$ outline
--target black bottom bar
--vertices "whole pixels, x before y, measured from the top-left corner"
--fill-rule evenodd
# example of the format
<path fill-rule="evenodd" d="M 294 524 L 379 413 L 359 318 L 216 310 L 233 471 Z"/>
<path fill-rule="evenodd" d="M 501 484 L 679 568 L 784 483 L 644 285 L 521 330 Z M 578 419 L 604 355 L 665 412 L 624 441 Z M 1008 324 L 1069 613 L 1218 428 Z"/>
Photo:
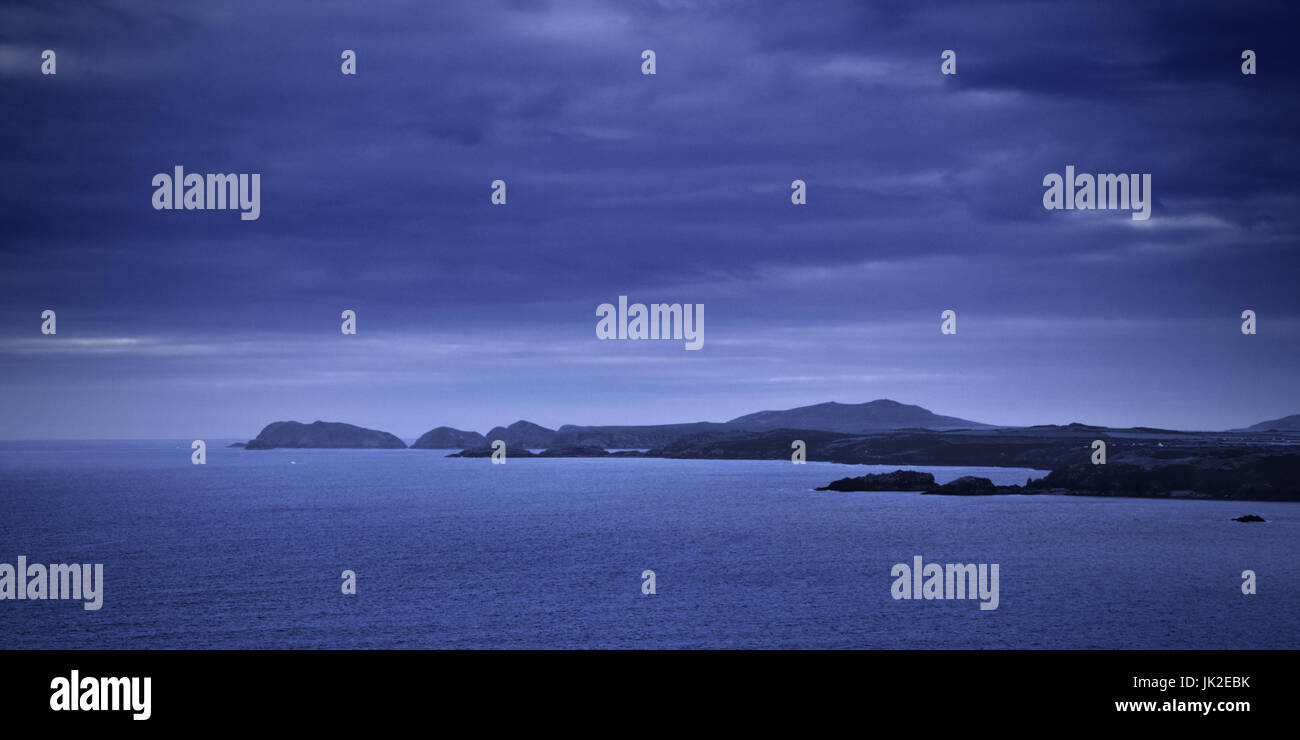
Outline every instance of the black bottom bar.
<path fill-rule="evenodd" d="M 74 723 L 180 728 L 225 726 L 255 728 L 268 722 L 298 726 L 378 728 L 396 721 L 449 723 L 464 720 L 483 728 L 518 721 L 533 729 L 582 723 L 611 713 L 643 727 L 678 726 L 696 713 L 736 723 L 853 721 L 855 727 L 886 716 L 918 729 L 950 726 L 977 729 L 1062 728 L 1083 724 L 1207 724 L 1236 728 L 1295 716 L 1294 652 L 1038 651 L 706 652 L 153 651 L 13 651 L 0 654 L 0 715 L 9 723 L 28 719 L 49 730 Z M 99 699 L 122 688 L 99 678 L 149 677 L 148 710 L 53 710 L 50 703 L 70 704 L 74 670 L 81 702 L 95 688 Z M 129 698 L 143 699 L 142 680 Z"/>

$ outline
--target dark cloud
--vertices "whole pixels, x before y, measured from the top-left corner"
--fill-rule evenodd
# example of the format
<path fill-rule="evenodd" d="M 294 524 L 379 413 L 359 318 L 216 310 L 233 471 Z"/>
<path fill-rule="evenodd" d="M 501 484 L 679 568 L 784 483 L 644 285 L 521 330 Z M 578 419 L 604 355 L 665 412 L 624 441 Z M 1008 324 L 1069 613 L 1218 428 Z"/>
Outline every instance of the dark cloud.
<path fill-rule="evenodd" d="M 0 9 L 0 278 L 0 399 L 15 409 L 0 436 L 139 436 L 155 429 L 148 411 L 200 392 L 190 423 L 245 435 L 273 416 L 390 415 L 403 434 L 442 423 L 489 426 L 529 410 L 550 423 L 722 418 L 781 404 L 894 396 L 958 416 L 1024 423 L 1068 420 L 1223 427 L 1297 412 L 1297 324 L 1297 63 L 1287 48 L 1298 14 L 1291 3 L 918 3 L 559 2 L 9 3 Z M 704 353 L 594 342 L 594 306 L 622 295 L 708 305 Z M 1157 197 L 1151 222 L 1133 223 L 1125 213 L 1046 213 L 1041 178 L 1070 164 L 1089 172 L 1151 172 Z M 151 177 L 180 163 L 192 172 L 262 172 L 262 218 L 244 223 L 232 212 L 157 212 L 150 207 Z M 356 308 L 380 358 L 337 349 L 337 313 Z M 60 349 L 30 344 L 41 309 L 60 309 Z M 940 310 L 962 311 L 963 343 L 935 344 Z M 1263 332 L 1243 348 L 1232 319 L 1246 306 L 1261 311 Z M 59 75 L 39 75 L 41 49 L 58 50 Z M 939 76 L 940 51 L 957 50 L 959 75 Z M 808 181 L 808 206 L 789 205 L 789 182 Z M 1259 75 L 1239 74 L 1241 49 L 1258 51 Z M 505 390 L 488 402 L 469 392 L 486 377 Z M 492 207 L 488 184 L 508 181 L 509 206 Z M 342 49 L 358 52 L 358 76 L 338 74 Z M 1170 371 L 1187 346 L 1198 347 L 1195 371 Z M 643 48 L 658 52 L 658 75 L 638 74 Z M 564 348 L 563 363 L 529 345 Z M 463 351 L 429 357 L 430 342 Z"/>

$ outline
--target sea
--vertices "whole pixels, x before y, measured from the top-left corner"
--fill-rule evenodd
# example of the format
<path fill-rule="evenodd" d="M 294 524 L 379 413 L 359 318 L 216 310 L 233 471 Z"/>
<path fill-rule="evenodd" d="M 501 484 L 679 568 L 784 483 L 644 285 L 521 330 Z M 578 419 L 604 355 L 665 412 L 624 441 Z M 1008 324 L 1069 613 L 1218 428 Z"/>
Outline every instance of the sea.
<path fill-rule="evenodd" d="M 1012 648 L 1300 649 L 1300 504 L 1055 496 L 948 497 L 905 493 L 847 493 L 812 490 L 838 478 L 900 468 L 778 461 L 615 459 L 461 459 L 433 450 L 243 450 L 209 439 L 204 465 L 192 465 L 190 440 L 0 442 L 0 563 L 103 563 L 103 608 L 89 612 L 76 600 L 0 600 L 0 649 L 359 648 L 837 648 L 841 649 Z M 912 565 L 917 555 L 926 563 L 999 565 L 998 607 L 982 610 L 977 599 L 894 599 L 894 565 Z M 1010 485 L 1043 473 L 1026 469 L 904 466 L 933 473 L 940 483 L 968 474 Z M 344 593 L 344 571 L 355 573 L 355 594 Z M 1265 523 L 1235 523 L 1242 514 L 1260 514 Z M 1244 572 L 1253 571 L 1253 593 L 1243 593 Z"/>

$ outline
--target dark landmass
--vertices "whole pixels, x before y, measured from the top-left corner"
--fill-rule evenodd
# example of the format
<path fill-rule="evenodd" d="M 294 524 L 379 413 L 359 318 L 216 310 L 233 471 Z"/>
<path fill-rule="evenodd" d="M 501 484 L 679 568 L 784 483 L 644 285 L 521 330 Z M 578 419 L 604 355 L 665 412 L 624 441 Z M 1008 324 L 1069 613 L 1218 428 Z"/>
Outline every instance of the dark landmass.
<path fill-rule="evenodd" d="M 490 457 L 495 451 L 490 447 L 481 447 L 471 448 L 447 455 L 447 457 L 480 458 Z M 525 448 L 519 447 L 511 447 L 507 444 L 505 451 L 507 459 L 512 458 L 527 458 L 539 456 Z"/>
<path fill-rule="evenodd" d="M 665 445 L 685 437 L 724 437 L 736 431 L 726 424 L 707 422 L 638 426 L 586 426 L 562 425 L 557 432 L 555 444 L 566 446 L 596 446 L 606 448 L 628 448 L 647 449 Z"/>
<path fill-rule="evenodd" d="M 859 492 L 864 491 L 887 492 L 925 491 L 937 487 L 933 474 L 923 472 L 898 470 L 890 473 L 873 474 L 836 480 L 826 486 L 814 489 L 820 491 L 830 490 L 845 492 Z"/>
<path fill-rule="evenodd" d="M 548 448 L 538 453 L 534 453 L 525 448 L 512 447 L 506 446 L 507 457 L 570 458 L 642 457 L 646 454 L 635 450 L 623 450 L 612 452 L 597 446 L 576 446 Z M 448 456 L 450 457 L 486 457 L 491 455 L 491 448 L 469 448 Z"/>
<path fill-rule="evenodd" d="M 262 450 L 278 448 L 350 448 L 373 449 L 405 449 L 406 445 L 396 435 L 343 423 L 316 421 L 309 425 L 293 421 L 282 421 L 268 424 L 256 438 L 247 443 L 246 450 Z"/>
<path fill-rule="evenodd" d="M 993 484 L 991 480 L 987 478 L 972 476 L 964 476 L 945 484 L 926 490 L 923 494 L 936 495 L 983 496 L 990 495 L 1020 495 L 1039 492 L 1016 485 L 1006 486 L 1000 486 Z"/>
<path fill-rule="evenodd" d="M 562 457 L 566 458 L 583 457 L 608 457 L 612 454 L 600 446 L 569 446 L 547 449 L 537 455 L 539 457 Z"/>
<path fill-rule="evenodd" d="M 684 438 L 649 451 L 650 456 L 679 458 L 740 459 L 789 459 L 792 441 L 799 439 L 807 444 L 807 460 L 856 464 L 1028 467 L 1048 470 L 1077 462 L 1090 460 L 1092 441 L 1100 439 L 1107 443 L 1109 459 L 1139 458 L 1154 461 L 1206 455 L 1231 457 L 1253 451 L 1298 449 L 1300 435 L 1266 440 L 1255 434 L 1222 432 L 1203 433 L 1144 429 L 1116 429 L 1075 424 L 1070 425 L 939 432 L 923 430 L 901 430 L 861 435 L 846 435 L 829 432 L 792 429 Z"/>
<path fill-rule="evenodd" d="M 1274 420 L 1262 422 L 1248 427 L 1245 431 L 1300 431 L 1300 414 L 1296 414 Z"/>
<path fill-rule="evenodd" d="M 1248 432 L 1183 432 L 1145 427 L 1117 429 L 1079 423 L 1022 427 L 1001 427 L 934 413 L 919 406 L 881 399 L 862 404 L 824 403 L 784 410 L 756 412 L 727 421 L 648 425 L 587 426 L 566 424 L 556 431 L 522 419 L 507 427 L 494 427 L 485 438 L 488 442 L 501 438 L 508 446 L 535 449 L 582 447 L 653 449 L 653 456 L 688 458 L 761 459 L 788 457 L 789 443 L 797 438 L 820 447 L 818 460 L 849 463 L 864 462 L 933 465 L 976 465 L 1051 468 L 1074 460 L 1077 439 L 1120 438 L 1155 445 L 1163 439 L 1185 440 L 1189 438 L 1240 435 Z M 1300 433 L 1300 414 L 1251 427 L 1255 432 L 1264 427 L 1277 428 L 1283 437 L 1289 426 Z M 450 449 L 475 447 L 480 443 L 477 437 L 472 440 L 438 442 Z M 426 434 L 450 432 L 473 436 L 477 433 L 439 427 Z"/>
<path fill-rule="evenodd" d="M 792 443 L 796 440 L 803 440 L 807 446 L 808 460 L 830 461 L 834 445 L 847 438 L 841 433 L 807 430 L 783 429 L 764 432 L 716 432 L 696 434 L 681 438 L 662 446 L 649 448 L 645 456 L 654 457 L 690 459 L 782 459 L 789 460 L 792 453 Z M 811 456 L 815 449 L 819 457 Z"/>
<path fill-rule="evenodd" d="M 948 416 L 941 416 L 919 406 L 909 405 L 886 399 L 881 399 L 861 404 L 846 404 L 831 402 L 779 411 L 763 411 L 738 417 L 727 422 L 727 426 L 739 429 L 758 431 L 786 428 L 813 429 L 853 434 L 907 428 L 937 430 L 990 428 L 989 425 Z"/>
<path fill-rule="evenodd" d="M 702 441 L 723 440 L 749 434 L 786 429 L 819 430 L 834 436 L 905 429 L 929 430 L 988 429 L 991 425 L 935 414 L 921 407 L 883 399 L 861 404 L 826 403 L 778 411 L 764 411 L 739 417 L 723 423 L 707 422 L 635 426 L 589 426 L 565 425 L 560 427 L 552 443 L 567 446 L 599 446 L 609 448 L 644 448 L 667 447 L 684 440 Z"/>
<path fill-rule="evenodd" d="M 859 435 L 801 429 L 779 429 L 762 432 L 742 432 L 723 436 L 703 435 L 683 438 L 661 447 L 651 449 L 650 455 L 673 458 L 742 459 L 789 459 L 793 440 L 802 440 L 806 443 L 808 460 L 857 464 L 963 465 L 990 465 L 1047 468 L 1076 454 L 1081 444 L 1088 445 L 1095 436 L 1087 434 L 1026 433 L 1010 430 L 934 432 L 923 430 L 905 430 Z"/>
<path fill-rule="evenodd" d="M 825 403 L 778 411 L 764 411 L 735 418 L 727 422 L 700 422 L 654 425 L 624 425 L 588 426 L 565 424 L 555 431 L 521 419 L 507 427 L 495 427 L 485 436 L 489 440 L 501 439 L 509 445 L 535 449 L 557 447 L 650 448 L 667 446 L 684 439 L 723 439 L 749 432 L 763 432 L 781 429 L 811 429 L 838 435 L 910 429 L 921 430 L 992 429 L 991 425 L 935 414 L 921 407 L 884 399 L 860 404 Z"/>
<path fill-rule="evenodd" d="M 1025 485 L 998 486 L 986 478 L 966 476 L 946 484 L 922 486 L 917 472 L 900 470 L 892 473 L 841 479 L 820 490 L 855 491 L 912 491 L 922 487 L 927 495 L 1020 495 L 1049 494 L 1110 497 L 1169 498 L 1300 502 L 1300 454 L 1282 454 L 1249 452 L 1235 457 L 1206 456 L 1174 461 L 1112 462 L 1102 465 L 1079 463 L 1057 468 L 1042 478 L 1027 480 Z"/>
<path fill-rule="evenodd" d="M 490 441 L 501 440 L 505 442 L 508 448 L 515 447 L 536 449 L 541 448 L 548 448 L 556 445 L 556 431 L 541 426 L 524 420 L 520 420 L 506 427 L 496 427 L 489 431 L 486 438 Z"/>
<path fill-rule="evenodd" d="M 1106 465 L 1074 464 L 1055 469 L 1037 483 L 1043 488 L 1068 490 L 1073 493 L 1096 496 L 1198 498 L 1270 501 L 1300 501 L 1300 454 L 1280 454 L 1265 452 L 1245 451 L 1238 455 L 1200 455 L 1171 460 L 1137 460 L 1110 462 Z"/>
<path fill-rule="evenodd" d="M 483 435 L 476 432 L 460 430 L 445 426 L 441 426 L 427 432 L 420 437 L 410 447 L 414 449 L 459 449 L 485 447 L 489 445 L 489 440 Z"/>
<path fill-rule="evenodd" d="M 236 448 L 243 448 L 247 446 L 247 443 L 241 442 L 237 442 L 229 445 L 227 447 Z"/>
<path fill-rule="evenodd" d="M 1241 517 L 1237 517 L 1233 519 L 1233 521 L 1242 522 L 1265 522 L 1266 520 L 1257 515 L 1249 514 Z"/>
<path fill-rule="evenodd" d="M 1300 501 L 1300 430 L 1300 415 L 1258 424 L 1248 430 L 1220 432 L 1185 432 L 1148 427 L 1112 428 L 1078 423 L 1024 427 L 997 427 L 933 413 L 920 407 L 880 400 L 862 404 L 831 403 L 745 415 L 724 423 L 705 422 L 639 426 L 563 426 L 557 431 L 523 420 L 483 435 L 441 426 L 423 435 L 412 447 L 461 449 L 457 457 L 488 457 L 492 440 L 505 440 L 508 457 L 651 457 L 677 459 L 790 460 L 794 441 L 804 442 L 808 462 L 879 465 L 1025 467 L 1052 472 L 1023 486 L 996 486 L 986 479 L 971 478 L 940 485 L 904 472 L 841 479 L 819 490 L 917 490 L 930 494 L 977 495 L 1052 493 L 1076 495 Z M 404 447 L 393 435 L 343 424 L 276 422 L 246 446 L 250 449 L 277 447 Z M 1091 465 L 1093 440 L 1106 442 L 1107 465 Z M 606 448 L 637 448 L 612 453 Z"/>

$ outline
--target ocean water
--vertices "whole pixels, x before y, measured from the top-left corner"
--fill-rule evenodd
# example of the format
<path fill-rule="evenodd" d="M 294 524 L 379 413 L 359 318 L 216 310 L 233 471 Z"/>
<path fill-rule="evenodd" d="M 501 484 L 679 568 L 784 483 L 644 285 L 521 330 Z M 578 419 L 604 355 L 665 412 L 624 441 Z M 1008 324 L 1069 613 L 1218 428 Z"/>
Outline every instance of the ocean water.
<path fill-rule="evenodd" d="M 0 442 L 0 562 L 104 563 L 104 606 L 92 613 L 75 601 L 0 601 L 1 648 L 1300 648 L 1300 505 L 1043 496 L 962 498 L 900 493 L 812 492 L 835 478 L 898 467 L 781 462 L 630 459 L 515 459 L 502 466 L 425 450 L 242 450 L 209 441 L 206 466 L 191 466 L 189 441 Z M 977 600 L 893 600 L 891 567 L 916 555 L 934 563 L 999 563 L 999 609 L 981 612 Z M 965 474 L 984 475 L 999 483 L 1024 482 L 1029 470 L 921 467 L 943 482 Z M 341 594 L 341 571 L 357 572 L 357 595 Z M 1255 570 L 1258 594 L 1241 593 L 1241 573 Z M 656 573 L 657 595 L 641 594 L 641 572 Z M 1230 521 L 1245 512 L 1261 514 L 1264 525 Z"/>

